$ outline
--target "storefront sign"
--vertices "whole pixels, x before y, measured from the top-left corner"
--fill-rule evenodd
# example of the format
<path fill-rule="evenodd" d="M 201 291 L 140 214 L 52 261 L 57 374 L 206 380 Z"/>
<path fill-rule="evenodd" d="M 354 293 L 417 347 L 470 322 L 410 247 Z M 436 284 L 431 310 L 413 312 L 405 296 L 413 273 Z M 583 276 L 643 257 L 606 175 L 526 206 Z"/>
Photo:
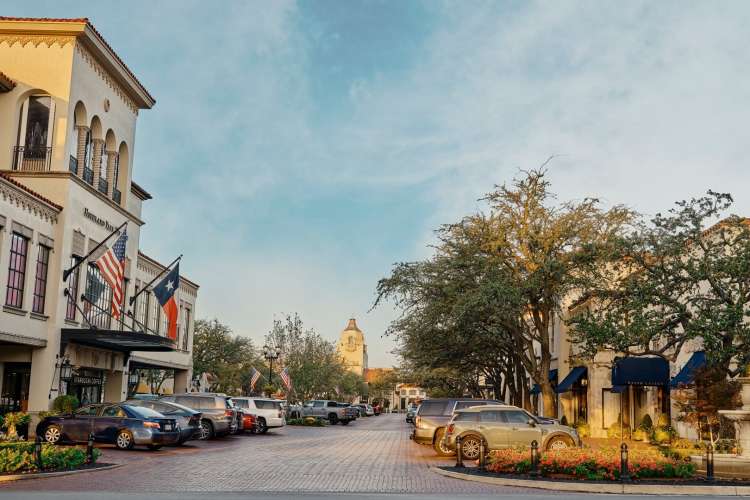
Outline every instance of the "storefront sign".
<path fill-rule="evenodd" d="M 86 376 L 74 376 L 72 380 L 72 385 L 101 385 L 103 382 L 101 378 L 92 377 Z"/>
<path fill-rule="evenodd" d="M 103 219 L 91 212 L 88 208 L 84 208 L 83 213 L 84 217 L 99 225 L 103 227 L 108 231 L 113 232 L 117 227 L 113 225 L 108 221 Z"/>

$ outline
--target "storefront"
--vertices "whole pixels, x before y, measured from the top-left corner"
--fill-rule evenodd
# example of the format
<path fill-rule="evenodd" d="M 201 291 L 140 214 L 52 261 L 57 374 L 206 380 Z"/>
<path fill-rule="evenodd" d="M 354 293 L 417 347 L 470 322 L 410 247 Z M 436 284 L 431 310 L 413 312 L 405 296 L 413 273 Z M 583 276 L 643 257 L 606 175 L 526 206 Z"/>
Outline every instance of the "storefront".
<path fill-rule="evenodd" d="M 572 369 L 560 383 L 556 389 L 561 405 L 561 415 L 565 417 L 569 424 L 588 421 L 588 369 L 584 366 L 577 366 Z"/>
<path fill-rule="evenodd" d="M 31 370 L 31 363 L 8 362 L 3 364 L 2 381 L 2 387 L 0 391 L 0 415 L 11 412 L 28 410 L 28 400 Z"/>

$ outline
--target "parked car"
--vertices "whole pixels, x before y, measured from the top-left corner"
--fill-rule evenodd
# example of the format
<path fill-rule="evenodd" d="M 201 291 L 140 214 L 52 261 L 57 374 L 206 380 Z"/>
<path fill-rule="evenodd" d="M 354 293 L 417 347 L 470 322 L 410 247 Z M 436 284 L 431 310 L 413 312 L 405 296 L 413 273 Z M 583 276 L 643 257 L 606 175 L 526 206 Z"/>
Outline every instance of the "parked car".
<path fill-rule="evenodd" d="M 380 403 L 376 403 L 372 405 L 373 409 L 374 415 L 380 415 L 382 411 L 382 407 Z"/>
<path fill-rule="evenodd" d="M 411 436 L 416 443 L 432 445 L 436 453 L 441 456 L 452 456 L 453 451 L 445 447 L 443 440 L 447 426 L 452 418 L 454 411 L 476 405 L 501 404 L 495 400 L 489 400 L 469 398 L 442 398 L 438 399 L 425 399 L 420 405 L 415 417 L 415 428 Z"/>
<path fill-rule="evenodd" d="M 542 450 L 552 450 L 580 446 L 582 442 L 575 429 L 555 423 L 549 423 L 549 419 L 539 419 L 519 407 L 504 405 L 485 405 L 471 407 L 456 411 L 445 432 L 444 445 L 447 449 L 456 450 L 457 437 L 461 437 L 461 451 L 464 459 L 475 460 L 479 458 L 481 444 L 483 440 L 487 450 L 491 450 L 522 446 L 530 446 L 532 441 L 536 441 Z"/>
<path fill-rule="evenodd" d="M 357 406 L 347 402 L 338 402 L 339 407 L 348 408 L 348 414 L 351 420 L 355 420 L 360 417 L 360 410 Z"/>
<path fill-rule="evenodd" d="M 182 394 L 165 396 L 159 401 L 174 402 L 202 413 L 200 439 L 210 439 L 217 436 L 229 435 L 237 429 L 239 418 L 239 413 L 232 405 L 229 397 L 225 395 L 216 393 L 186 393 Z"/>
<path fill-rule="evenodd" d="M 294 403 L 290 403 L 286 408 L 286 417 L 289 419 L 295 419 L 302 418 L 303 414 L 303 405 Z"/>
<path fill-rule="evenodd" d="M 375 415 L 374 414 L 374 410 L 372 406 L 368 404 L 364 403 L 359 403 L 361 404 L 354 405 L 361 409 L 360 410 L 360 414 L 363 416 L 367 416 L 367 417 Z"/>
<path fill-rule="evenodd" d="M 341 407 L 338 402 L 329 400 L 314 400 L 306 403 L 303 407 L 303 416 L 312 416 L 327 419 L 332 426 L 339 422 L 343 425 L 348 425 L 355 417 L 355 410 L 350 407 Z"/>
<path fill-rule="evenodd" d="M 249 432 L 253 433 L 256 431 L 257 421 L 257 417 L 251 413 L 239 408 L 241 416 L 240 419 L 241 424 L 240 428 L 240 432 Z"/>
<path fill-rule="evenodd" d="M 233 404 L 245 412 L 255 415 L 256 419 L 255 426 L 255 432 L 261 434 L 265 434 L 269 428 L 277 428 L 282 427 L 286 424 L 281 401 L 267 398 L 245 397 L 234 397 L 232 400 Z"/>
<path fill-rule="evenodd" d="M 133 400 L 155 400 L 160 398 L 161 396 L 159 394 L 143 393 L 138 393 L 133 395 L 130 399 Z"/>
<path fill-rule="evenodd" d="M 405 421 L 408 423 L 414 423 L 418 408 L 418 405 L 414 404 L 410 404 L 407 409 Z"/>
<path fill-rule="evenodd" d="M 71 414 L 45 417 L 37 426 L 36 433 L 46 441 L 53 444 L 64 442 L 87 442 L 91 432 L 96 442 L 114 444 L 120 449 L 130 449 L 137 445 L 144 445 L 153 450 L 159 449 L 164 445 L 178 444 L 180 433 L 175 419 L 166 417 L 160 413 L 148 408 L 121 403 L 105 403 L 84 406 Z"/>
<path fill-rule="evenodd" d="M 148 399 L 144 400 L 133 399 L 124 402 L 129 405 L 149 408 L 169 418 L 174 418 L 180 431 L 180 438 L 176 444 L 180 445 L 191 439 L 199 439 L 201 432 L 201 427 L 200 425 L 202 413 L 185 406 L 175 403 L 164 401 L 157 401 Z"/>

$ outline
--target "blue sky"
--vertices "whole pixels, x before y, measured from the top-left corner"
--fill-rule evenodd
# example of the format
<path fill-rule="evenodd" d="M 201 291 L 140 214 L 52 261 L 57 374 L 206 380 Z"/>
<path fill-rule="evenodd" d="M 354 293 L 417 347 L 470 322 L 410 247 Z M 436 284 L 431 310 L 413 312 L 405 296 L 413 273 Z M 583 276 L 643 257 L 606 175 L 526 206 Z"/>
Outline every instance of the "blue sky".
<path fill-rule="evenodd" d="M 147 206 L 141 248 L 162 261 L 184 252 L 182 271 L 201 285 L 199 317 L 218 317 L 239 333 L 260 340 L 276 315 L 298 310 L 306 323 L 333 340 L 353 313 L 367 335 L 372 366 L 390 366 L 392 341 L 380 337 L 395 312 L 386 308 L 369 313 L 375 285 L 394 262 L 427 256 L 434 228 L 481 206 L 475 201 L 495 184 L 510 180 L 519 169 L 537 166 L 551 155 L 558 155 L 549 168 L 553 186 L 563 200 L 597 195 L 607 203 L 625 203 L 647 214 L 667 209 L 674 200 L 699 195 L 709 188 L 734 193 L 737 213 L 750 214 L 750 128 L 746 122 L 750 102 L 750 2 L 650 2 L 352 1 L 252 1 L 221 2 L 175 1 L 83 2 L 27 0 L 3 5 L 3 15 L 89 18 L 157 99 L 155 109 L 140 114 L 135 150 L 135 180 L 156 196 Z"/>

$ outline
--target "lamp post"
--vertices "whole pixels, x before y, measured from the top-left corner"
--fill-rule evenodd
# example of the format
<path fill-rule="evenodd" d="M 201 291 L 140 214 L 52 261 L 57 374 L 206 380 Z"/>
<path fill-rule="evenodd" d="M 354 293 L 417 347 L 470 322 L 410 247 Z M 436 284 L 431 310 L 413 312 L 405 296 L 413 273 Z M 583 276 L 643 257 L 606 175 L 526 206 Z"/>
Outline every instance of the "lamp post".
<path fill-rule="evenodd" d="M 59 369 L 59 386 L 58 395 L 62 395 L 63 383 L 65 383 L 66 394 L 68 389 L 67 385 L 72 379 L 72 374 L 73 368 L 69 360 L 66 356 L 61 362 Z"/>
<path fill-rule="evenodd" d="M 274 360 L 278 359 L 281 353 L 281 349 L 277 347 L 270 346 L 266 344 L 263 347 L 263 357 L 268 361 L 269 365 L 269 374 L 268 381 L 269 385 L 272 385 L 273 368 L 273 364 Z"/>

